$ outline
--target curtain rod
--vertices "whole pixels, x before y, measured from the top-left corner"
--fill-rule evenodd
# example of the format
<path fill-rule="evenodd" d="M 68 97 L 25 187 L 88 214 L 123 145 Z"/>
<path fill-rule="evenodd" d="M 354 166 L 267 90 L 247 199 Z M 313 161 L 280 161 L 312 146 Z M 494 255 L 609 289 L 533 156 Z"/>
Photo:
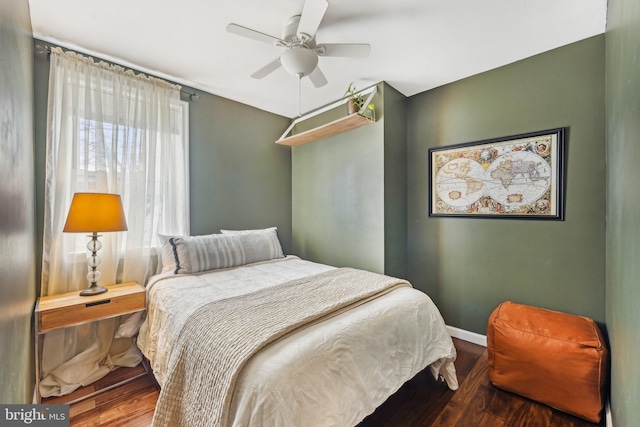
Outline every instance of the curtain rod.
<path fill-rule="evenodd" d="M 48 62 L 50 59 L 51 51 L 51 47 L 47 45 L 35 44 L 34 48 L 36 53 L 41 54 L 46 53 Z M 189 97 L 189 101 L 193 101 L 194 99 L 198 100 L 200 99 L 200 95 L 194 92 L 190 92 L 185 90 L 180 89 L 180 93 L 184 94 Z"/>

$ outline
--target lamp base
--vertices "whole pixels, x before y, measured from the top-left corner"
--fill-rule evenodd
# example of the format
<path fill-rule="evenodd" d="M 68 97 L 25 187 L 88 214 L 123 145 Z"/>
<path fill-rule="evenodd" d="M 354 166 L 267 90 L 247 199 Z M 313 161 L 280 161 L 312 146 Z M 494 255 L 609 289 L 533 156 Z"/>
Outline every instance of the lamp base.
<path fill-rule="evenodd" d="M 79 295 L 82 296 L 89 296 L 96 295 L 104 293 L 108 291 L 108 289 L 97 285 L 98 284 L 92 284 L 90 287 L 81 291 Z"/>

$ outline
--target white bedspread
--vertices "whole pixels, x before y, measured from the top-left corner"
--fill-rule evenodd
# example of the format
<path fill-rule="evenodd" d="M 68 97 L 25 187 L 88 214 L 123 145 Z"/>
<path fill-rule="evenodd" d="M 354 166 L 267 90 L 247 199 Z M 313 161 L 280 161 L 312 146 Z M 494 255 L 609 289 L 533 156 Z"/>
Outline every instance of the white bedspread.
<path fill-rule="evenodd" d="M 382 403 L 405 382 L 430 364 L 435 375 L 443 375 L 451 389 L 457 388 L 454 367 L 455 351 L 438 310 L 424 293 L 411 288 L 399 288 L 382 297 L 303 329 L 268 346 L 251 359 L 238 379 L 231 404 L 229 426 L 296 426 L 355 425 Z M 160 384 L 164 382 L 175 342 L 187 318 L 196 310 L 211 301 L 227 298 L 328 270 L 332 267 L 301 260 L 295 257 L 193 275 L 155 276 L 147 287 L 149 294 L 148 316 L 140 332 L 138 344 L 148 359 Z"/>

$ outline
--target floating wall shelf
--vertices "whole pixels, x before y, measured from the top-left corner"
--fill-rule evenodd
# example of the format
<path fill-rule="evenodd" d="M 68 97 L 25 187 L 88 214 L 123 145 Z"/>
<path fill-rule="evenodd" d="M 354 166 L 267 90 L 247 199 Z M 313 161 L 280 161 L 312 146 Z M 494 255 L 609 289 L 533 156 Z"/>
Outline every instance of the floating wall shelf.
<path fill-rule="evenodd" d="M 275 142 L 283 145 L 296 146 L 301 145 L 321 139 L 364 126 L 372 123 L 369 119 L 359 114 L 355 113 L 344 117 L 340 118 L 331 122 L 315 128 L 287 137 L 281 139 Z"/>
<path fill-rule="evenodd" d="M 377 85 L 358 92 L 362 95 L 369 94 L 363 106 L 359 112 L 338 119 L 315 128 L 296 134 L 289 136 L 289 134 L 296 124 L 327 111 L 332 108 L 347 103 L 348 98 L 344 98 L 340 100 L 293 120 L 290 126 L 276 143 L 283 145 L 294 146 L 298 146 L 364 126 L 374 122 L 363 115 L 362 112 L 366 110 L 377 90 Z"/>

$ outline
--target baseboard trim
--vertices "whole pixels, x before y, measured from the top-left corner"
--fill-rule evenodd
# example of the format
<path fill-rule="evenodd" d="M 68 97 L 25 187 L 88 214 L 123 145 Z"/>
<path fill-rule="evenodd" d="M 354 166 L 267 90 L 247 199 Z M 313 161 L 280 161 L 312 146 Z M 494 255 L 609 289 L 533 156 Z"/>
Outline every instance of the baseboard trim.
<path fill-rule="evenodd" d="M 461 329 L 447 325 L 446 327 L 448 331 L 450 336 L 464 340 L 485 347 L 487 346 L 487 336 Z"/>

